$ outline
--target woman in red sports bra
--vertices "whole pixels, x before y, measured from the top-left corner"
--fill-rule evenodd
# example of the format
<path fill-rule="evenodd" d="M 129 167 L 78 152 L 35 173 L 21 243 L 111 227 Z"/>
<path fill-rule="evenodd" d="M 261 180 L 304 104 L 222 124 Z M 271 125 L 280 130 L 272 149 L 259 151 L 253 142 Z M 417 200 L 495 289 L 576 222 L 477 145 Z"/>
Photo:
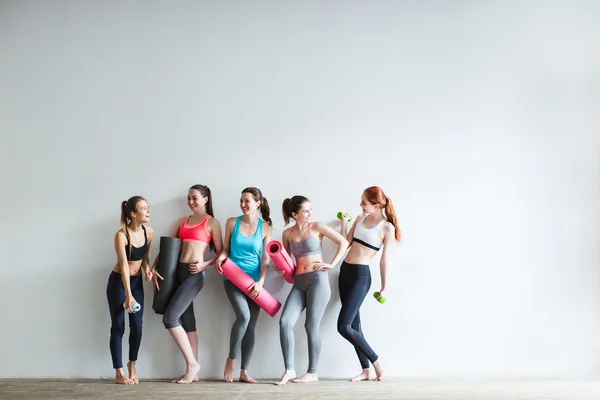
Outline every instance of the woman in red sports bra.
<path fill-rule="evenodd" d="M 178 221 L 172 235 L 181 239 L 181 246 L 177 271 L 178 286 L 163 315 L 163 323 L 170 333 L 181 352 L 186 362 L 186 370 L 183 376 L 171 382 L 185 384 L 200 380 L 198 375 L 200 368 L 198 361 L 198 338 L 193 306 L 193 300 L 202 288 L 205 281 L 205 270 L 214 264 L 217 256 L 205 261 L 204 254 L 209 247 L 218 255 L 222 249 L 222 233 L 220 224 L 213 214 L 211 190 L 206 186 L 202 185 L 194 185 L 189 189 L 187 201 L 192 214 Z M 156 271 L 159 257 L 157 257 L 152 270 L 155 290 L 160 290 L 158 279 L 163 279 Z"/>

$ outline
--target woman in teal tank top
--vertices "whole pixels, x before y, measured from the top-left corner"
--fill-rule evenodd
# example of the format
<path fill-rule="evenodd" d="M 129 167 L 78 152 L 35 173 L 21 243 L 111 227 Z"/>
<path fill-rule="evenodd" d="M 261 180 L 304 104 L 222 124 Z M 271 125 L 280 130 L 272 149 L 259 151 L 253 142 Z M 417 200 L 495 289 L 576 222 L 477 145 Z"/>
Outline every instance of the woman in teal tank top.
<path fill-rule="evenodd" d="M 241 216 L 229 218 L 226 223 L 226 229 L 223 250 L 217 259 L 216 266 L 217 271 L 222 274 L 222 264 L 228 258 L 255 280 L 248 296 L 224 277 L 225 291 L 236 315 L 236 319 L 232 327 L 230 338 L 230 348 L 224 371 L 224 377 L 226 382 L 233 382 L 237 352 L 241 345 L 241 368 L 239 380 L 243 382 L 252 383 L 256 382 L 248 373 L 247 369 L 251 360 L 254 344 L 254 331 L 260 308 L 252 299 L 257 297 L 261 292 L 268 270 L 269 258 L 263 247 L 272 239 L 272 223 L 268 201 L 257 188 L 249 187 L 242 191 L 240 200 Z M 258 216 L 259 211 L 262 219 Z"/>

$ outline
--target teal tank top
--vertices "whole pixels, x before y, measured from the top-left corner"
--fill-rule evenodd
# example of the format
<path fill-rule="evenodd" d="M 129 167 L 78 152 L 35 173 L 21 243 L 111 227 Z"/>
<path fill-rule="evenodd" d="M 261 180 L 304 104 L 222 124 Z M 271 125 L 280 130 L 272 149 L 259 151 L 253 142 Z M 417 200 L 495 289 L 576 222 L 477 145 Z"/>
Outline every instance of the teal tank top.
<path fill-rule="evenodd" d="M 241 233 L 239 228 L 242 216 L 238 216 L 236 223 L 231 235 L 231 240 L 229 258 L 245 272 L 256 281 L 260 280 L 261 261 L 261 257 L 263 245 L 262 220 L 258 218 L 258 225 L 256 231 L 253 236 L 246 236 Z"/>

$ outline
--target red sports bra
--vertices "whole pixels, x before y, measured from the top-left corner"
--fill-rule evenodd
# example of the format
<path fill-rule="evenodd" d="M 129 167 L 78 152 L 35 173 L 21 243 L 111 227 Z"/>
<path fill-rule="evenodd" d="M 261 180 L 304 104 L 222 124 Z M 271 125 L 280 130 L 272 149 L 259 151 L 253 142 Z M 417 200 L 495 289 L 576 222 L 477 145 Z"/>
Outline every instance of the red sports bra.
<path fill-rule="evenodd" d="M 211 217 L 209 214 L 200 224 L 195 225 L 191 226 L 187 224 L 188 221 L 191 216 L 189 216 L 184 220 L 179 229 L 178 237 L 184 242 L 193 241 L 199 241 L 204 243 L 209 244 L 211 240 L 211 235 L 206 228 L 207 222 Z"/>

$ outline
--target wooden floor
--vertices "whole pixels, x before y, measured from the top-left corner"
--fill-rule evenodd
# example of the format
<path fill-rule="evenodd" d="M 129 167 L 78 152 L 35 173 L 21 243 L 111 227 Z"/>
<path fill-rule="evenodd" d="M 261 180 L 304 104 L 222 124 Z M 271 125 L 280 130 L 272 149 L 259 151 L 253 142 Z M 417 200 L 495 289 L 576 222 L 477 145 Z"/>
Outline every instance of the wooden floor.
<path fill-rule="evenodd" d="M 273 386 L 274 381 L 260 381 L 256 384 L 231 383 L 227 384 L 221 381 L 206 381 L 189 385 L 178 385 L 163 381 L 142 382 L 135 386 L 124 386 L 101 380 L 0 379 L 0 399 L 5 400 L 30 399 L 102 399 L 139 400 L 192 399 L 229 400 L 246 399 L 259 400 L 272 398 L 279 400 L 295 399 L 310 400 L 315 399 L 344 400 L 349 399 L 372 400 L 393 399 L 397 400 L 416 399 L 434 399 L 455 400 L 470 399 L 493 400 L 549 399 L 556 400 L 600 399 L 600 381 L 572 381 L 492 380 L 419 380 L 389 379 L 383 382 L 369 382 L 351 383 L 345 380 L 323 380 L 315 384 L 289 384 L 282 387 Z"/>

